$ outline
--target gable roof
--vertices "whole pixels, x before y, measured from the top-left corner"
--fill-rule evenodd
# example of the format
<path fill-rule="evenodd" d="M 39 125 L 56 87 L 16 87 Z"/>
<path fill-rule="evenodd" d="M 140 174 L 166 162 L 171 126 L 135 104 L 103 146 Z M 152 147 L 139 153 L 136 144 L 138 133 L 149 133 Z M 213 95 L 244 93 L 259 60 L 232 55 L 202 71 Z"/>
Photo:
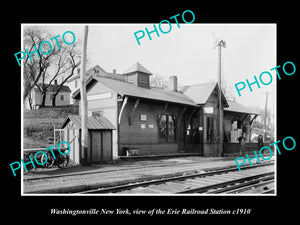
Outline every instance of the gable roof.
<path fill-rule="evenodd" d="M 59 90 L 60 86 L 61 85 L 50 84 L 50 85 L 47 90 L 47 92 L 55 92 Z M 71 92 L 71 89 L 67 86 L 63 85 L 60 90 L 59 92 L 62 93 L 62 92 L 69 93 Z M 35 86 L 34 90 L 38 91 L 40 90 L 36 87 Z"/>
<path fill-rule="evenodd" d="M 95 71 L 97 70 L 100 72 L 97 74 L 104 75 L 106 74 L 106 71 L 98 65 L 96 65 L 92 67 L 86 71 L 86 76 L 89 77 L 95 74 Z M 76 74 L 69 78 L 67 82 L 68 83 L 72 81 L 80 78 L 80 73 Z"/>
<path fill-rule="evenodd" d="M 101 116 L 97 117 L 91 116 L 92 117 L 88 117 L 87 124 L 87 128 L 90 129 L 105 129 L 114 130 L 116 129 L 109 120 L 105 117 Z M 61 129 L 65 128 L 67 124 L 71 121 L 76 129 L 81 129 L 81 116 L 75 115 L 69 115 L 65 120 L 62 125 Z"/>
<path fill-rule="evenodd" d="M 104 74 L 105 76 L 106 71 L 98 65 L 96 65 L 92 67 L 86 71 L 86 74 L 89 75 L 94 75 L 96 72 L 97 69 L 98 73 L 98 74 L 102 75 L 100 74 Z"/>
<path fill-rule="evenodd" d="M 141 72 L 146 74 L 151 75 L 152 73 L 138 62 L 136 63 L 126 70 L 123 74 L 127 74 L 135 72 Z"/>
<path fill-rule="evenodd" d="M 125 81 L 125 77 L 121 74 L 117 73 L 113 73 L 107 72 L 102 68 L 98 65 L 95 66 L 86 71 L 86 80 L 90 78 L 88 77 L 95 76 L 99 76 L 108 77 L 112 79 L 122 80 Z M 80 78 L 80 74 L 75 74 L 77 75 L 74 75 L 70 78 L 68 79 L 68 83 L 72 81 Z M 96 73 L 96 71 L 97 70 L 100 72 Z"/>
<path fill-rule="evenodd" d="M 254 111 L 256 110 L 252 110 L 252 109 L 245 106 L 236 102 L 230 101 L 228 101 L 229 107 L 224 109 L 226 111 L 236 112 L 250 114 L 258 115 L 261 113 Z"/>
<path fill-rule="evenodd" d="M 123 96 L 125 95 L 127 96 L 131 96 L 141 98 L 149 99 L 153 100 L 169 102 L 181 104 L 195 106 L 197 106 L 190 98 L 181 93 L 167 90 L 158 88 L 153 88 L 147 89 L 133 85 L 133 84 L 117 80 L 101 77 L 91 77 L 87 82 L 87 90 L 96 82 L 100 82 L 112 90 Z M 75 91 L 72 97 L 76 99 L 76 98 L 80 98 L 80 90 L 78 89 L 79 90 Z"/>
<path fill-rule="evenodd" d="M 206 83 L 193 85 L 189 85 L 181 87 L 177 87 L 179 88 L 177 89 L 185 95 L 192 99 L 194 103 L 199 104 L 205 104 L 210 96 L 214 90 L 214 89 L 218 87 L 218 83 L 216 82 L 209 82 L 211 83 Z M 228 107 L 228 104 L 226 99 L 222 91 L 222 100 L 224 103 L 224 107 Z"/>

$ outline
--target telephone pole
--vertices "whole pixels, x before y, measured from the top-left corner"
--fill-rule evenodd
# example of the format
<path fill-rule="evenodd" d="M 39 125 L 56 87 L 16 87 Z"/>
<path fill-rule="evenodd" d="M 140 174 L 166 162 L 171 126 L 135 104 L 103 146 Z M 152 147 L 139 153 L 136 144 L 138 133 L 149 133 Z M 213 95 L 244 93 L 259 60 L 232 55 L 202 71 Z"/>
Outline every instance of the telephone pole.
<path fill-rule="evenodd" d="M 221 80 L 222 68 L 221 61 L 222 57 L 221 55 L 221 51 L 222 47 L 226 48 L 226 44 L 224 40 L 220 40 L 217 45 L 219 50 L 219 61 L 218 85 L 218 101 L 219 109 L 218 107 L 219 132 L 219 156 L 222 156 L 223 154 L 223 121 L 222 104 L 222 99 Z"/>
<path fill-rule="evenodd" d="M 264 92 L 261 94 L 266 94 L 265 109 L 264 122 L 263 131 L 264 129 L 263 138 L 263 139 L 265 143 L 266 133 L 266 127 L 267 115 L 268 111 L 267 110 L 268 98 L 268 94 L 271 94 L 271 92 Z"/>
<path fill-rule="evenodd" d="M 82 118 L 81 125 L 81 164 L 84 165 L 88 165 L 88 139 L 87 118 L 87 101 L 85 80 L 86 76 L 86 60 L 87 48 L 88 30 L 88 26 L 84 26 L 84 34 L 82 48 L 82 56 L 81 61 L 82 59 L 81 66 L 80 83 L 81 83 L 80 87 L 81 103 L 81 114 Z"/>

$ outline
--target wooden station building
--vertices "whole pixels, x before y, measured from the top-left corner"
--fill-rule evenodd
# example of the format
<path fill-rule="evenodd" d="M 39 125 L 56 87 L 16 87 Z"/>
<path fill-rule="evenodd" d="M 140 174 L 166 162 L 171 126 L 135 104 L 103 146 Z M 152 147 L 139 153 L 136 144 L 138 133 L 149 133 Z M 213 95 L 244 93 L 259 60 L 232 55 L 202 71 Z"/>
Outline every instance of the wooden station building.
<path fill-rule="evenodd" d="M 219 104 L 218 103 L 218 84 L 214 82 L 189 86 L 177 87 L 177 76 L 170 77 L 169 85 L 166 89 L 150 87 L 150 80 L 151 72 L 139 63 L 136 63 L 122 74 L 114 74 L 114 77 L 92 75 L 88 77 L 86 82 L 88 106 L 88 116 L 96 117 L 101 116 L 107 118 L 116 129 L 112 131 L 112 157 L 116 158 L 127 155 L 129 149 L 136 149 L 139 155 L 157 155 L 179 153 L 198 153 L 204 156 L 221 156 L 218 147 L 218 131 L 217 116 Z M 250 141 L 251 123 L 257 114 L 250 109 L 237 103 L 227 101 L 222 92 L 222 114 L 224 117 L 224 151 L 222 155 L 235 153 L 231 150 L 233 147 L 235 152 L 238 144 L 231 137 L 242 130 Z M 80 92 L 78 88 L 72 95 L 75 100 L 80 101 Z M 257 150 L 248 148 L 248 150 Z"/>

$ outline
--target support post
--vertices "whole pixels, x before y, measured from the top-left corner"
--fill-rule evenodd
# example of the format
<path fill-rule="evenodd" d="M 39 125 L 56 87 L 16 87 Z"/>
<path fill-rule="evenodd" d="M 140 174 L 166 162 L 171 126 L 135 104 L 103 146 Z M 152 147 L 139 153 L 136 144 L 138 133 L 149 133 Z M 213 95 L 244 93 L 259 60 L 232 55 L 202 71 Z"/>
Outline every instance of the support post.
<path fill-rule="evenodd" d="M 222 103 L 222 98 L 221 81 L 222 65 L 221 58 L 222 60 L 221 51 L 222 47 L 226 47 L 225 41 L 221 40 L 220 40 L 218 44 L 219 54 L 219 64 L 218 83 L 218 102 L 219 108 L 218 113 L 219 127 L 219 144 L 218 142 L 219 148 L 219 156 L 223 156 L 223 138 L 224 140 L 223 133 L 223 122 Z"/>
<path fill-rule="evenodd" d="M 83 165 L 87 165 L 89 164 L 88 159 L 88 139 L 87 118 L 87 105 L 86 86 L 85 82 L 86 72 L 86 62 L 87 46 L 88 30 L 88 26 L 84 26 L 84 34 L 82 48 L 82 54 L 81 61 L 82 59 L 81 65 L 80 84 L 81 106 L 82 122 L 81 126 L 82 130 L 81 135 L 81 150 L 83 154 L 81 154 L 82 158 L 81 163 Z"/>

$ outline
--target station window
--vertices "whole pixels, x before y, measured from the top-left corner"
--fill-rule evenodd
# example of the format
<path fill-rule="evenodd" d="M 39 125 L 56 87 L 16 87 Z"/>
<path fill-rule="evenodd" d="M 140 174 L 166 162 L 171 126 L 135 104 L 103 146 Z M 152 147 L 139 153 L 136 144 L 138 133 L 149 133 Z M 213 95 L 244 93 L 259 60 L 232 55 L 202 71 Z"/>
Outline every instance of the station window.
<path fill-rule="evenodd" d="M 176 127 L 177 119 L 175 115 L 169 115 L 163 114 L 165 115 L 158 115 L 158 131 L 159 141 L 162 142 L 172 142 L 176 141 Z"/>

